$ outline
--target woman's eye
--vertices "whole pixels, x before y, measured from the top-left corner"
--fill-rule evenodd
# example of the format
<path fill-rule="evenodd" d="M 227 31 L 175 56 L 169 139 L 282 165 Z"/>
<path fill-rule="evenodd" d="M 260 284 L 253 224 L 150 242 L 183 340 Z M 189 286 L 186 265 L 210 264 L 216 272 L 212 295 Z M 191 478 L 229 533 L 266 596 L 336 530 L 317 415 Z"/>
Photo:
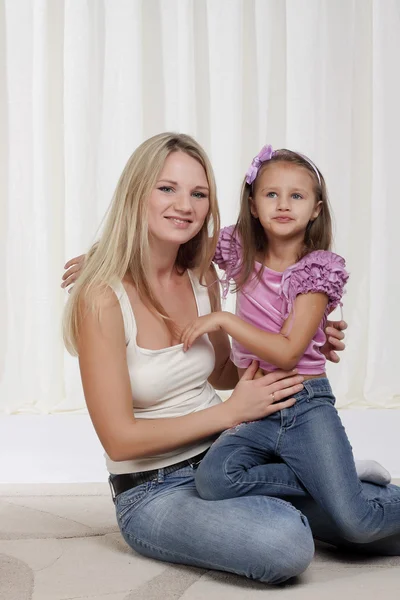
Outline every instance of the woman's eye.
<path fill-rule="evenodd" d="M 206 196 L 207 195 L 202 192 L 193 192 L 192 196 L 193 195 L 196 198 L 205 198 Z"/>
<path fill-rule="evenodd" d="M 173 191 L 173 188 L 166 186 L 162 186 L 158 188 L 161 191 L 166 192 L 168 193 Z"/>

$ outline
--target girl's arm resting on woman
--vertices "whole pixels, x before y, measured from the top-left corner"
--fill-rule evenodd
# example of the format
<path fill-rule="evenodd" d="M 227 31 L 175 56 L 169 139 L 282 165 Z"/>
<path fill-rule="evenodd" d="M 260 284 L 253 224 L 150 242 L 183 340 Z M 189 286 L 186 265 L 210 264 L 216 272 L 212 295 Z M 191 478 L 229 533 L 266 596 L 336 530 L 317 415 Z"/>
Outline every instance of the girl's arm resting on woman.
<path fill-rule="evenodd" d="M 253 379 L 258 365 L 252 365 L 236 387 L 230 399 L 215 406 L 182 417 L 159 419 L 135 419 L 133 412 L 132 390 L 127 365 L 124 327 L 121 309 L 114 293 L 109 290 L 98 302 L 101 313 L 100 317 L 81 302 L 81 318 L 79 326 L 79 361 L 84 393 L 89 413 L 97 434 L 105 450 L 112 460 L 118 461 L 155 455 L 190 444 L 216 434 L 241 422 L 259 419 L 280 409 L 293 404 L 294 400 L 287 400 L 277 405 L 273 403 L 294 394 L 302 388 L 301 382 L 303 378 L 279 372 L 257 379 Z"/>
<path fill-rule="evenodd" d="M 236 369 L 230 360 L 226 349 L 222 351 L 218 349 L 216 352 L 216 357 L 220 363 L 208 381 L 218 389 L 232 389 L 237 381 Z M 328 321 L 326 325 L 325 332 L 327 336 L 327 341 L 321 349 L 321 353 L 332 362 L 337 363 L 341 360 L 336 352 L 345 350 L 345 345 L 342 341 L 344 338 L 342 331 L 348 327 L 345 321 L 338 321 L 332 322 Z M 65 265 L 66 271 L 63 276 L 62 288 L 72 285 L 76 280 L 80 273 L 85 259 L 85 254 L 72 259 Z M 213 342 L 214 348 L 218 345 L 218 339 L 214 338 L 217 341 Z M 227 348 L 225 340 L 222 345 Z M 214 309 L 219 311 L 221 307 Z M 225 333 L 225 339 L 228 339 Z M 225 358 L 223 362 L 223 355 Z M 211 334 L 210 338 L 212 342 Z"/>
<path fill-rule="evenodd" d="M 313 338 L 324 315 L 329 298 L 324 293 L 308 293 L 297 296 L 294 305 L 294 316 L 290 315 L 286 321 L 280 333 L 276 334 L 263 331 L 228 312 L 219 312 L 204 318 L 203 322 L 199 319 L 185 330 L 182 338 L 185 349 L 189 348 L 195 339 L 206 330 L 215 330 L 222 329 L 260 359 L 265 361 L 285 370 L 290 370 L 295 367 Z M 289 325 L 290 332 L 285 335 Z M 290 327 L 291 319 L 294 320 Z"/>

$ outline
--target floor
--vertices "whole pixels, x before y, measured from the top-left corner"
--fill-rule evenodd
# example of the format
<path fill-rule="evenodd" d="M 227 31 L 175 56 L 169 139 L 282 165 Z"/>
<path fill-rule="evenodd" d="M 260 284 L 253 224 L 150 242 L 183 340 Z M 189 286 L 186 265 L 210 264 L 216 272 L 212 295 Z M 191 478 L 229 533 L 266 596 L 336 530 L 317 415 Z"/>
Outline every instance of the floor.
<path fill-rule="evenodd" d="M 0 484 L 0 600 L 225 600 L 252 600 L 258 598 L 289 600 L 315 599 L 330 600 L 344 600 L 361 598 L 365 600 L 398 600 L 400 596 L 400 557 L 383 557 L 365 560 L 352 556 L 344 556 L 327 546 L 318 547 L 313 563 L 303 576 L 283 586 L 275 587 L 262 585 L 227 574 L 166 564 L 141 557 L 130 550 L 118 532 L 107 484 Z"/>

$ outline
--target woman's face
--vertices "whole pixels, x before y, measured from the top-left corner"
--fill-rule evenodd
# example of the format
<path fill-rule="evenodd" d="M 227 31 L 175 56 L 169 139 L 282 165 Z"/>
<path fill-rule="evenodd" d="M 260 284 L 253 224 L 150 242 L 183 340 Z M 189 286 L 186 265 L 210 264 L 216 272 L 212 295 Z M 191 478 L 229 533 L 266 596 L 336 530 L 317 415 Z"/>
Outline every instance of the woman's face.
<path fill-rule="evenodd" d="M 202 228 L 209 209 L 209 187 L 205 171 L 202 165 L 195 159 L 183 152 L 178 151 L 170 154 L 166 159 L 155 186 L 150 195 L 148 206 L 148 223 L 150 240 L 168 242 L 178 245 L 184 244 L 194 237 Z"/>

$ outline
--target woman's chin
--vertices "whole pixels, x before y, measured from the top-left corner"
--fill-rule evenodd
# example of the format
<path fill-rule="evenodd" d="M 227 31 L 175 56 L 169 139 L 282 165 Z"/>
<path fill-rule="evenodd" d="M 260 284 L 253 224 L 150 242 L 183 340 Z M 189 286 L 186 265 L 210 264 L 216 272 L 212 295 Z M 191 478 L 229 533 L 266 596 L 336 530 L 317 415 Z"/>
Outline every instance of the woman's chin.
<path fill-rule="evenodd" d="M 164 244 L 176 245 L 179 246 L 188 242 L 196 236 L 199 230 L 179 229 L 174 231 L 166 232 L 153 232 L 150 237 L 155 241 Z"/>

